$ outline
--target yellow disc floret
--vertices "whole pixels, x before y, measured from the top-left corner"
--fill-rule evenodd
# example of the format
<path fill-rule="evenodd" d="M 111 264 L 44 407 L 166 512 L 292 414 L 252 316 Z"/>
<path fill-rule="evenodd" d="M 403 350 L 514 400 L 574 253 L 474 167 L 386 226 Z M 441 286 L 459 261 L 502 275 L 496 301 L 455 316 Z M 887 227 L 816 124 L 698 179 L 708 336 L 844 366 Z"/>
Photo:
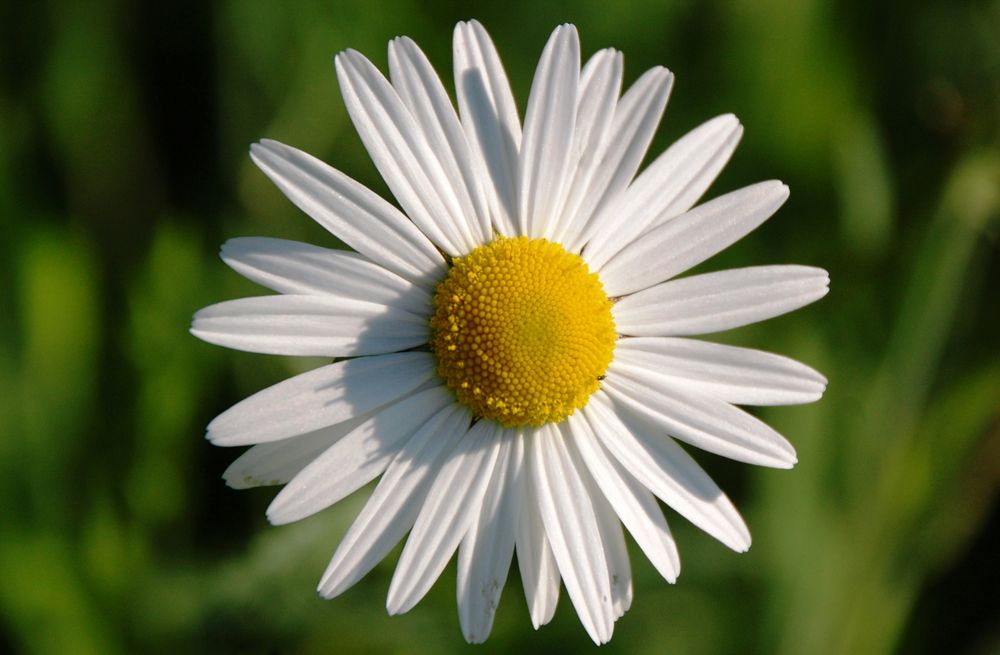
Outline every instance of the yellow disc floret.
<path fill-rule="evenodd" d="M 477 417 L 492 419 L 508 427 L 560 421 L 586 404 L 611 361 L 616 337 L 610 302 L 599 280 L 580 257 L 545 239 L 500 238 L 454 260 L 447 277 L 436 289 L 431 346 L 439 361 L 438 371 L 462 402 L 471 408 Z"/>

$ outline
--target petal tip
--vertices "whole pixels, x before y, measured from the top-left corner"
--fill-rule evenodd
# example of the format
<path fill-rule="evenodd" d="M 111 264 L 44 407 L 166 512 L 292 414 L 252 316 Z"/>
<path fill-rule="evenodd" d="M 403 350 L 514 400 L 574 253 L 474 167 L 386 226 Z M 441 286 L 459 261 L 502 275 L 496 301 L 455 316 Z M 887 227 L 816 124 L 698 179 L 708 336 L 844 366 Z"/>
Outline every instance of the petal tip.
<path fill-rule="evenodd" d="M 330 600 L 340 594 L 343 590 L 338 588 L 340 582 L 332 580 L 332 571 L 328 569 L 324 574 L 317 586 L 316 591 L 319 596 L 326 600 Z"/>
<path fill-rule="evenodd" d="M 242 253 L 246 252 L 248 244 L 246 237 L 235 237 L 227 240 L 220 245 L 218 253 L 220 259 L 227 263 Z"/>
<path fill-rule="evenodd" d="M 387 614 L 390 616 L 396 616 L 401 615 L 407 612 L 409 608 L 406 608 L 404 604 L 398 599 L 393 597 L 390 589 L 390 595 L 387 600 L 386 607 Z"/>
<path fill-rule="evenodd" d="M 202 320 L 197 313 L 196 313 L 192 320 L 192 324 L 189 328 L 189 333 L 193 336 L 207 343 L 213 343 L 211 339 L 210 333 L 200 328 L 199 324 Z"/>
<path fill-rule="evenodd" d="M 287 485 L 274 499 L 268 507 L 265 514 L 268 521 L 271 525 L 277 526 L 291 523 L 303 517 L 292 515 L 288 507 L 288 497 L 284 492 L 289 490 Z"/>
<path fill-rule="evenodd" d="M 217 434 L 212 428 L 211 422 L 205 432 L 204 438 L 214 445 L 225 445 L 219 443 Z"/>

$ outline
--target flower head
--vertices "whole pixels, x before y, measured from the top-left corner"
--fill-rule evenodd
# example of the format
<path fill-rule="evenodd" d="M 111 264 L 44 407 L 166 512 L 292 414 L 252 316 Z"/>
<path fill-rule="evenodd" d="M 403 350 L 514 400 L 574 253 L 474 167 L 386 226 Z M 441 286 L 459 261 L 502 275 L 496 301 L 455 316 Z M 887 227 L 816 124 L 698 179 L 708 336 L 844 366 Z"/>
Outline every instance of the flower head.
<path fill-rule="evenodd" d="M 743 130 L 733 115 L 720 116 L 691 131 L 636 175 L 671 90 L 673 75 L 655 67 L 621 95 L 622 54 L 600 50 L 581 68 L 578 35 L 570 24 L 556 28 L 542 54 L 529 97 L 523 132 L 505 73 L 487 32 L 474 20 L 454 29 L 454 64 L 458 113 L 425 55 L 406 37 L 389 43 L 389 80 L 357 51 L 337 55 L 336 70 L 351 118 L 402 211 L 332 167 L 289 146 L 266 140 L 250 148 L 253 160 L 295 204 L 357 252 L 349 252 L 266 238 L 231 239 L 222 248 L 225 263 L 278 294 L 224 302 L 198 311 L 191 332 L 206 341 L 251 352 L 332 357 L 337 361 L 262 390 L 220 415 L 208 427 L 208 438 L 220 446 L 253 445 L 224 474 L 234 488 L 285 483 L 267 511 L 275 525 L 295 521 L 326 508 L 378 477 L 380 481 L 340 545 L 318 585 L 322 596 L 335 597 L 363 577 L 409 532 L 389 589 L 388 612 L 405 613 L 425 595 L 457 549 L 460 622 L 469 642 L 486 639 L 515 551 L 533 625 L 537 628 L 553 616 L 561 579 L 586 631 L 602 644 L 632 601 L 631 576 L 622 525 L 666 580 L 673 582 L 681 569 L 677 549 L 657 498 L 737 552 L 749 548 L 750 534 L 735 507 L 677 441 L 751 464 L 790 468 L 797 460 L 789 442 L 735 404 L 799 404 L 820 398 L 827 382 L 818 372 L 782 356 L 687 338 L 765 320 L 817 300 L 827 292 L 827 273 L 805 266 L 765 266 L 678 277 L 755 229 L 785 201 L 788 189 L 779 182 L 763 182 L 694 206 L 733 152 Z"/>

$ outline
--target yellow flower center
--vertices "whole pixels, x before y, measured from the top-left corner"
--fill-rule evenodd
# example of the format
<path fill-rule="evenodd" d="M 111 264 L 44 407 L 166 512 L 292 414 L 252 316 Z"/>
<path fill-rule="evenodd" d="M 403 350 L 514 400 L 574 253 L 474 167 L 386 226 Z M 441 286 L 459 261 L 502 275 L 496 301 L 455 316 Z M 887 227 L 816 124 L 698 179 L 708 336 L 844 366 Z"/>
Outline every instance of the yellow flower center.
<path fill-rule="evenodd" d="M 477 417 L 492 419 L 507 427 L 558 422 L 584 406 L 611 362 L 616 335 L 610 302 L 599 280 L 580 257 L 545 239 L 500 238 L 454 260 L 448 275 L 436 288 L 431 347 L 438 359 L 438 371 L 461 402 L 470 407 Z"/>

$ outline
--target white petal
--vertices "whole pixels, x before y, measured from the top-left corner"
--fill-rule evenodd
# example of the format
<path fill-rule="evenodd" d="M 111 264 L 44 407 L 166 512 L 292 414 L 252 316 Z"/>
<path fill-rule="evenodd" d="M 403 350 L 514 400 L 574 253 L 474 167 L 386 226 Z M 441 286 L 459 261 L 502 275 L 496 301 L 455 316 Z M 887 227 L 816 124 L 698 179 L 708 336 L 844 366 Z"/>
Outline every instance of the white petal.
<path fill-rule="evenodd" d="M 631 378 L 616 371 L 610 372 L 603 385 L 610 397 L 670 435 L 697 447 L 738 461 L 779 468 L 791 468 L 796 462 L 795 449 L 779 434 L 760 420 L 723 400 L 680 390 L 652 376 L 639 379 Z"/>
<path fill-rule="evenodd" d="M 197 311 L 190 332 L 204 341 L 243 351 L 282 355 L 342 357 L 380 354 L 408 349 L 428 342 L 429 328 L 427 318 L 404 310 L 375 303 L 329 296 L 299 295 L 274 295 L 238 299 L 215 304 Z"/>
<path fill-rule="evenodd" d="M 221 257 L 232 268 L 252 281 L 283 294 L 330 295 L 367 301 L 400 308 L 421 315 L 429 313 L 433 305 L 431 294 L 423 288 L 372 262 L 360 254 L 341 250 L 331 250 L 299 242 L 260 237 L 232 238 L 222 246 Z"/>
<path fill-rule="evenodd" d="M 593 430 L 602 443 L 636 479 L 667 504 L 694 524 L 734 550 L 742 552 L 750 547 L 750 534 L 738 512 L 729 500 L 694 460 L 672 439 L 652 432 L 642 421 L 628 420 L 627 424 L 600 390 L 593 395 L 583 411 Z"/>
<path fill-rule="evenodd" d="M 682 390 L 688 389 L 702 395 L 710 395 L 734 404 L 769 405 L 780 405 L 812 402 L 820 398 L 826 386 L 826 379 L 813 369 L 789 358 L 761 351 L 688 339 L 647 337 L 621 339 L 616 342 L 614 360 L 611 367 L 632 378 L 641 379 L 645 376 L 661 377 L 664 381 Z"/>
<path fill-rule="evenodd" d="M 369 414 L 365 414 L 358 417 L 308 433 L 271 442 L 255 445 L 245 452 L 230 465 L 223 474 L 224 479 L 231 488 L 238 489 L 285 484 L 307 465 L 335 442 L 350 432 L 368 418 Z"/>
<path fill-rule="evenodd" d="M 788 196 L 788 188 L 780 182 L 771 181 L 756 184 L 714 199 L 669 221 L 632 242 L 611 259 L 599 272 L 606 292 L 610 296 L 623 296 L 659 283 L 687 270 L 729 246 L 760 225 L 778 209 Z"/>
<path fill-rule="evenodd" d="M 461 206 L 465 221 L 460 226 L 467 241 L 477 245 L 493 239 L 487 204 L 464 132 L 455 110 L 438 76 L 425 55 L 413 41 L 406 37 L 398 37 L 389 43 L 389 65 L 392 84 L 418 124 L 447 176 Z"/>
<path fill-rule="evenodd" d="M 548 237 L 563 196 L 570 181 L 567 163 L 571 158 L 577 110 L 577 90 L 580 72 L 580 47 L 576 29 L 571 25 L 561 25 L 555 29 L 544 49 L 535 74 L 525 117 L 524 132 L 520 154 L 521 191 L 520 196 L 520 233 L 535 238 Z"/>
<path fill-rule="evenodd" d="M 283 381 L 246 398 L 215 418 L 207 427 L 207 436 L 215 445 L 232 446 L 274 441 L 308 432 L 353 418 L 406 395 L 435 376 L 436 359 L 428 353 L 408 352 L 347 360 L 324 366 Z"/>
<path fill-rule="evenodd" d="M 468 224 L 452 183 L 417 123 L 394 89 L 370 61 L 357 51 L 348 50 L 336 55 L 335 65 L 346 107 L 373 161 L 405 212 L 429 239 L 451 256 L 460 256 L 478 245 L 468 237 Z"/>
<path fill-rule="evenodd" d="M 423 391 L 398 402 L 376 413 L 325 451 L 291 480 L 274 499 L 267 510 L 268 519 L 275 525 L 300 520 L 337 502 L 369 482 L 383 472 L 403 443 L 428 421 L 440 425 L 449 413 L 441 411 L 454 402 L 453 394 L 443 386 Z"/>
<path fill-rule="evenodd" d="M 587 489 L 603 545 L 608 568 L 609 583 L 614 611 L 613 616 L 614 620 L 620 618 L 630 607 L 633 595 L 631 570 L 628 554 L 620 521 L 602 491 L 589 472 L 578 450 L 573 443 L 573 431 L 565 420 L 559 427 L 573 466 L 578 472 Z"/>
<path fill-rule="evenodd" d="M 613 615 L 607 563 L 595 514 L 586 488 L 574 466 L 562 437 L 551 424 L 546 424 L 529 434 L 532 452 L 531 471 L 543 523 L 557 564 L 569 596 L 584 627 L 595 643 L 602 644 L 610 640 L 613 630 Z"/>
<path fill-rule="evenodd" d="M 628 553 L 621 524 L 617 516 L 596 487 L 590 487 L 592 502 L 604 545 L 608 568 L 613 607 L 613 617 L 616 621 L 628 611 L 633 599 L 632 577 Z"/>
<path fill-rule="evenodd" d="M 743 127 L 733 114 L 724 114 L 708 121 L 688 133 L 669 148 L 641 176 L 646 189 L 655 189 L 658 182 L 666 182 L 669 178 L 669 190 L 673 198 L 669 205 L 660 210 L 655 218 L 645 231 L 653 229 L 694 206 L 728 162 L 743 135 Z"/>
<path fill-rule="evenodd" d="M 390 585 L 386 606 L 390 615 L 406 613 L 425 595 L 441 573 L 478 513 L 500 449 L 500 436 L 503 428 L 489 420 L 480 420 L 459 442 L 438 473 L 402 552 Z"/>
<path fill-rule="evenodd" d="M 594 54 L 584 67 L 580 79 L 576 129 L 573 150 L 574 162 L 570 169 L 573 173 L 560 213 L 560 217 L 553 229 L 552 240 L 561 243 L 579 211 L 608 146 L 608 138 L 621 85 L 623 66 L 622 53 L 612 49 L 605 49 Z"/>
<path fill-rule="evenodd" d="M 404 444 L 383 475 L 371 496 L 340 543 L 319 584 L 318 591 L 324 598 L 332 598 L 355 584 L 386 556 L 412 527 L 435 476 L 460 440 L 467 434 L 472 414 L 463 406 L 454 403 L 442 412 L 442 422 L 430 421 Z"/>
<path fill-rule="evenodd" d="M 504 430 L 500 436 L 501 447 L 495 467 L 480 510 L 459 548 L 457 583 L 457 594 L 460 623 L 465 639 L 471 643 L 483 643 L 489 635 L 500 598 L 507 578 L 514 550 L 518 509 L 520 505 L 520 482 L 523 460 L 523 444 L 513 430 Z"/>
<path fill-rule="evenodd" d="M 668 281 L 621 299 L 612 309 L 619 334 L 639 336 L 695 335 L 722 331 L 765 320 L 792 311 L 822 298 L 828 291 L 829 277 L 826 271 L 818 268 L 794 265 L 775 265 L 726 270 Z"/>
<path fill-rule="evenodd" d="M 604 205 L 613 201 L 630 183 L 639 167 L 661 118 L 672 88 L 673 76 L 666 68 L 656 67 L 643 74 L 624 95 L 615 107 L 612 125 L 605 141 L 606 147 L 601 155 L 599 165 L 585 191 L 584 197 L 574 215 L 563 244 L 569 252 L 579 252 L 599 225 L 595 219 Z"/>
<path fill-rule="evenodd" d="M 620 93 L 623 68 L 623 54 L 615 49 L 608 48 L 597 52 L 585 64 L 580 74 L 576 128 L 574 139 L 574 157 L 581 158 L 588 149 L 595 149 L 598 144 L 604 143 L 612 122 L 615 108 Z"/>
<path fill-rule="evenodd" d="M 534 452 L 525 443 L 527 436 L 519 432 L 516 438 L 520 442 L 524 457 L 521 480 L 521 504 L 518 516 L 516 547 L 519 569 L 533 627 L 537 629 L 552 619 L 558 602 L 560 581 L 558 569 L 541 518 L 531 471 Z"/>
<path fill-rule="evenodd" d="M 453 44 L 455 85 L 461 120 L 476 163 L 477 175 L 481 177 L 497 230 L 503 235 L 510 237 L 517 235 L 516 217 L 518 210 L 519 151 L 521 139 L 521 127 L 518 113 L 508 81 L 495 47 L 481 24 L 474 20 L 456 24 Z"/>
<path fill-rule="evenodd" d="M 251 146 L 251 158 L 293 203 L 341 240 L 374 262 L 407 279 L 431 288 L 443 279 L 446 272 L 444 259 L 434 246 L 404 214 L 369 189 L 310 155 L 289 146 L 270 140 L 265 140 Z"/>
<path fill-rule="evenodd" d="M 615 216 L 599 222 L 601 226 L 587 247 L 587 262 L 598 270 L 615 254 L 639 235 L 690 209 L 701 196 L 722 169 L 734 150 L 742 133 L 742 128 L 735 116 L 728 114 L 713 119 L 693 130 L 672 145 L 641 173 L 615 203 L 606 206 L 604 211 Z"/>
<path fill-rule="evenodd" d="M 665 518 L 653 495 L 630 474 L 623 467 L 606 449 L 594 434 L 588 422 L 579 412 L 567 419 L 568 429 L 572 434 L 571 440 L 579 451 L 596 483 L 622 522 L 659 573 L 669 582 L 674 583 L 680 571 L 680 559 L 676 544 Z"/>

